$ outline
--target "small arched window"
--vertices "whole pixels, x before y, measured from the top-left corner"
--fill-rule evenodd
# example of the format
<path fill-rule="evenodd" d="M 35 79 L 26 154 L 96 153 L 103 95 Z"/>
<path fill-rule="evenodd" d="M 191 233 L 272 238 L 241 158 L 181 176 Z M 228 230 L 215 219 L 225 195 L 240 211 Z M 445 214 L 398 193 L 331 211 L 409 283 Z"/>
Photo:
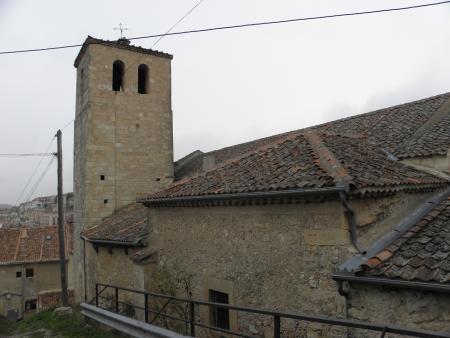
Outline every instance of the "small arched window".
<path fill-rule="evenodd" d="M 138 66 L 138 93 L 143 94 L 147 94 L 148 92 L 148 78 L 149 70 L 147 66 L 148 65 L 142 64 Z"/>
<path fill-rule="evenodd" d="M 113 73 L 112 90 L 115 91 L 123 91 L 123 87 L 124 69 L 124 64 L 121 60 L 116 60 L 113 64 Z"/>

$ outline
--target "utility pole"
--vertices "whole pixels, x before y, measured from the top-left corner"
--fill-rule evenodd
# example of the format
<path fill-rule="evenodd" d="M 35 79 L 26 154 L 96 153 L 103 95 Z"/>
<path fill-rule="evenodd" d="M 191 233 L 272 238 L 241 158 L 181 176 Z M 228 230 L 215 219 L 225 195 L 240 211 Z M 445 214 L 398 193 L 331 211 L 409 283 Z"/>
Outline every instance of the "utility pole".
<path fill-rule="evenodd" d="M 63 306 L 68 306 L 67 274 L 66 262 L 65 247 L 64 213 L 63 192 L 63 178 L 62 171 L 63 173 L 62 152 L 62 134 L 61 130 L 58 130 L 56 135 L 57 139 L 57 167 L 58 185 L 57 189 L 58 220 L 59 242 L 60 273 L 61 283 L 61 301 Z"/>

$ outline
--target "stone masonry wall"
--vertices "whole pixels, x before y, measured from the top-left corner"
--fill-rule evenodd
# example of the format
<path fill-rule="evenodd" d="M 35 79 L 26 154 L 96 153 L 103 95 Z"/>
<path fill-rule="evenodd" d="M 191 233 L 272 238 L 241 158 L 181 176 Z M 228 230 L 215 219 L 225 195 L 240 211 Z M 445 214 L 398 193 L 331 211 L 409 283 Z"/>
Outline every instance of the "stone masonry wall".
<path fill-rule="evenodd" d="M 119 208 L 134 201 L 138 198 L 158 190 L 173 180 L 172 112 L 171 107 L 171 65 L 169 59 L 96 44 L 88 47 L 77 69 L 77 104 L 75 124 L 74 162 L 74 178 L 75 266 L 78 273 L 75 280 L 77 301 L 82 299 L 84 282 L 83 271 L 93 280 L 96 272 L 90 250 L 86 250 L 86 266 L 83 268 L 83 243 L 79 236 L 82 231 L 93 226 Z M 116 92 L 112 90 L 112 67 L 115 60 L 120 60 L 125 64 L 124 81 L 124 91 Z M 145 63 L 149 68 L 148 94 L 138 94 L 137 89 L 138 66 Z"/>
<path fill-rule="evenodd" d="M 450 295 L 437 293 L 385 287 L 352 284 L 348 300 L 348 314 L 349 318 L 361 320 L 369 320 L 375 323 L 388 323 L 411 328 L 435 331 L 441 331 L 448 332 L 450 325 Z M 361 335 L 361 332 L 357 337 L 365 337 L 371 335 Z"/>
<path fill-rule="evenodd" d="M 86 157 L 87 131 L 89 90 L 87 90 L 89 81 L 89 72 L 87 71 L 90 60 L 90 54 L 88 50 L 81 61 L 77 70 L 76 105 L 76 114 L 74 124 L 74 257 L 74 273 L 72 277 L 75 288 L 75 298 L 77 302 L 81 301 L 84 290 L 84 268 L 83 264 L 84 250 L 84 244 L 81 237 L 85 220 L 85 199 L 86 191 L 84 183 L 86 179 Z"/>
<path fill-rule="evenodd" d="M 208 289 L 229 293 L 231 303 L 248 306 L 341 317 L 345 316 L 345 299 L 338 295 L 337 288 L 331 277 L 337 266 L 355 253 L 349 239 L 348 227 L 339 201 L 321 203 L 232 207 L 188 208 L 159 208 L 150 210 L 150 245 L 159 251 L 159 264 L 180 267 L 194 276 L 193 298 L 208 299 Z M 360 219 L 377 219 L 369 227 L 377 227 L 397 212 L 380 215 L 380 205 L 387 205 L 392 209 L 403 199 L 399 197 L 387 197 L 351 203 Z M 233 328 L 250 333 L 270 336 L 272 332 L 272 319 L 266 317 L 240 316 L 231 319 Z M 305 324 L 319 336 L 339 336 L 340 331 L 329 332 L 330 327 Z M 417 204 L 417 200 L 424 199 L 424 195 L 408 195 L 410 204 Z M 201 320 L 209 324 L 209 311 L 202 309 Z M 386 228 L 380 226 L 380 232 L 374 230 L 371 236 L 378 237 Z"/>
<path fill-rule="evenodd" d="M 350 203 L 356 212 L 357 228 L 357 233 L 360 245 L 364 249 L 369 248 L 380 236 L 385 234 L 393 227 L 399 223 L 425 202 L 428 199 L 435 195 L 438 192 L 434 191 L 429 193 L 419 194 L 400 193 L 384 198 L 369 198 L 351 201 Z"/>
<path fill-rule="evenodd" d="M 127 255 L 123 248 L 115 248 L 111 249 L 104 247 L 98 248 L 98 254 L 89 242 L 89 248 L 90 258 L 93 265 L 92 270 L 95 271 L 95 279 L 88 277 L 89 282 L 88 287 L 88 300 L 95 296 L 95 282 L 100 283 L 120 286 L 122 287 L 139 289 L 141 290 L 145 289 L 145 266 L 136 264 L 129 258 L 137 251 L 143 248 L 134 249 L 130 248 Z M 142 295 L 124 291 L 120 291 L 119 296 L 119 301 L 124 301 L 139 306 L 143 306 L 144 300 Z M 108 298 L 102 300 L 104 306 L 108 307 L 114 304 L 112 300 L 115 299 L 114 289 L 109 288 L 102 293 L 102 297 Z M 135 310 L 136 318 L 143 318 L 143 313 L 139 310 Z M 124 310 L 124 305 L 120 304 L 120 310 Z"/>
<path fill-rule="evenodd" d="M 437 156 L 419 157 L 411 158 L 403 160 L 401 161 L 407 164 L 409 163 L 415 165 L 417 165 L 429 168 L 438 170 L 442 172 L 450 173 L 450 156 L 448 155 L 446 156 Z"/>

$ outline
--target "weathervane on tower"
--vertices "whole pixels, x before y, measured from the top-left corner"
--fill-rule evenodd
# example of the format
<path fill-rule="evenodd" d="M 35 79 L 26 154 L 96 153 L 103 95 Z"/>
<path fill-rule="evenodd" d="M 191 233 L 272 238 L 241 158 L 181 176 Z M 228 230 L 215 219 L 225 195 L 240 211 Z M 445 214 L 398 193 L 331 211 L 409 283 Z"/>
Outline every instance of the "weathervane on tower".
<path fill-rule="evenodd" d="M 119 24 L 119 27 L 114 27 L 113 30 L 120 30 L 120 39 L 125 39 L 124 35 L 123 37 L 123 32 L 124 30 L 128 30 L 128 28 L 123 27 L 121 21 Z"/>

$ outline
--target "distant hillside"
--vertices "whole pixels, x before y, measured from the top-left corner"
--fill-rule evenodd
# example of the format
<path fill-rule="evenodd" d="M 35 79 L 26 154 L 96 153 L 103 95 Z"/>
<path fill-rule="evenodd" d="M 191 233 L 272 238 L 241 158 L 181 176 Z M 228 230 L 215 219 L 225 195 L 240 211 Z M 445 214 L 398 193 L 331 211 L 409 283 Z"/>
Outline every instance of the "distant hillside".
<path fill-rule="evenodd" d="M 6 204 L 0 204 L 0 209 L 9 209 L 13 207 L 12 205 Z"/>

